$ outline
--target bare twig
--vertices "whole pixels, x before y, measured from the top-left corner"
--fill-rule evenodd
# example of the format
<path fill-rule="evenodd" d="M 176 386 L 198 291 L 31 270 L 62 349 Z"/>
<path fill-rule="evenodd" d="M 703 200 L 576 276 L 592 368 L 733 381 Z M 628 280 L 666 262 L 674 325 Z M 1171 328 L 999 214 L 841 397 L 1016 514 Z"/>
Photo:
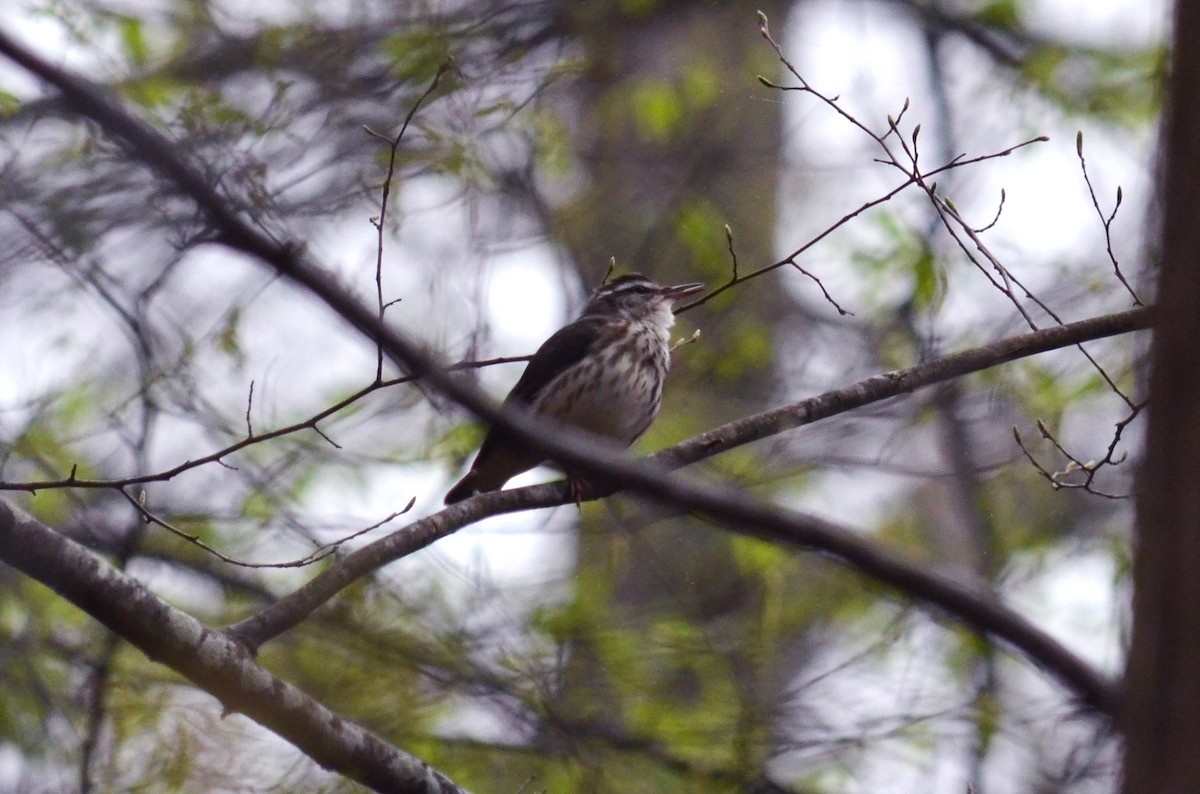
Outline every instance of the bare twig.
<path fill-rule="evenodd" d="M 1000 195 L 1000 200 L 995 214 L 993 218 L 987 225 L 973 230 L 976 234 L 981 234 L 993 228 L 999 221 L 1002 214 L 1006 199 L 1006 193 L 1005 189 L 1001 188 Z"/>
<path fill-rule="evenodd" d="M 826 300 L 843 316 L 853 316 L 853 313 L 846 310 L 835 301 L 819 278 L 795 262 L 790 263 L 795 269 L 815 282 L 818 286 Z"/>
<path fill-rule="evenodd" d="M 415 497 L 400 511 L 391 514 L 378 522 L 331 543 L 321 545 L 308 555 L 294 560 L 275 563 L 255 563 L 244 561 L 228 556 L 200 539 L 197 535 L 178 528 L 150 511 L 145 505 L 145 492 L 141 492 L 136 499 L 122 488 L 117 491 L 135 508 L 143 522 L 158 526 L 200 548 L 223 562 L 240 567 L 253 569 L 305 567 L 332 555 L 343 545 L 348 542 L 383 526 L 400 516 L 410 511 L 415 504 Z"/>
<path fill-rule="evenodd" d="M 252 411 L 254 388 L 254 381 L 251 380 L 249 387 L 245 416 L 246 432 L 246 437 L 249 441 L 254 439 L 254 434 L 251 417 Z"/>
<path fill-rule="evenodd" d="M 732 271 L 731 280 L 736 282 L 738 279 L 738 260 L 734 245 L 734 236 L 731 228 L 728 224 L 724 224 L 724 230 L 727 241 L 728 250 L 731 258 L 732 266 Z"/>
<path fill-rule="evenodd" d="M 312 430 L 320 436 L 335 449 L 342 449 L 341 445 L 334 441 L 321 429 L 319 425 L 314 423 L 311 427 Z"/>
<path fill-rule="evenodd" d="M 872 139 L 885 152 L 886 158 L 878 161 L 901 171 L 908 179 L 901 187 L 915 183 L 925 192 L 947 232 L 967 258 L 1013 305 L 1032 330 L 1039 326 L 1024 305 L 1014 286 L 1056 322 L 1062 324 L 1061 317 L 1022 283 L 988 248 L 979 235 L 991 227 L 992 223 L 977 230 L 964 220 L 951 201 L 937 194 L 935 184 L 928 181 L 937 171 L 968 164 L 961 155 L 936 171 L 922 172 L 919 167 L 919 157 L 916 146 L 919 130 L 919 124 L 911 136 L 911 146 L 900 133 L 897 120 L 888 117 L 888 133 L 879 135 L 842 108 L 835 97 L 828 97 L 811 87 L 799 74 L 770 35 L 764 15 L 760 14 L 760 31 L 774 49 L 781 62 L 801 84 L 793 88 L 815 96 Z M 1100 364 L 1083 348 L 1079 347 L 1082 354 L 1105 381 L 1109 388 L 1132 409 L 1133 401 L 1123 392 Z M 897 158 L 886 139 L 894 134 L 907 160 L 903 162 Z M 997 154 L 1002 156 L 1031 143 L 1049 140 L 1044 135 Z M 968 246 L 964 236 L 995 272 L 994 277 Z M 763 270 L 791 263 L 791 257 Z M 897 190 L 877 202 L 888 200 Z M 733 285 L 722 285 L 716 292 Z M 760 78 L 767 85 L 775 84 Z M 904 111 L 909 107 L 906 99 Z M 1104 220 L 1111 223 L 1112 216 Z M 704 296 L 697 304 L 710 296 Z M 680 310 L 691 308 L 690 304 Z"/>
<path fill-rule="evenodd" d="M 1103 226 L 1105 237 L 1107 253 L 1114 270 L 1116 277 L 1133 299 L 1134 305 L 1144 305 L 1121 271 L 1119 263 L 1113 250 L 1111 231 L 1111 226 L 1121 205 L 1123 198 L 1123 193 L 1121 187 L 1117 188 L 1115 201 L 1111 213 L 1106 216 L 1100 207 L 1096 193 L 1088 172 L 1083 150 L 1083 133 L 1078 131 L 1076 141 L 1076 149 L 1082 173 L 1094 208 Z"/>
<path fill-rule="evenodd" d="M 186 461 L 168 469 L 121 478 L 89 480 L 76 477 L 77 466 L 73 466 L 68 477 L 58 479 L 19 481 L 0 481 L 0 491 L 22 491 L 32 493 L 42 490 L 61 488 L 116 489 L 137 485 L 168 481 L 185 472 L 213 463 L 235 471 L 224 459 L 248 447 L 297 433 L 307 429 L 315 432 L 336 448 L 341 448 L 319 428 L 318 424 L 377 391 L 418 380 L 418 376 L 405 376 L 381 381 L 373 382 L 303 420 L 268 432 L 246 437 L 212 453 Z M 515 356 L 473 361 L 462 361 L 449 366 L 448 371 L 474 369 L 501 364 L 527 362 L 530 356 Z"/>
<path fill-rule="evenodd" d="M 1036 330 L 1038 326 L 1013 292 L 1010 284 L 1018 286 L 1026 296 L 1057 323 L 1061 325 L 1063 321 L 1059 314 L 1025 287 L 990 251 L 977 234 L 961 216 L 951 202 L 940 197 L 930 188 L 928 193 L 935 207 L 939 208 L 939 215 L 947 230 L 969 259 L 978 269 L 986 273 L 981 263 L 975 258 L 948 219 L 952 219 L 965 236 L 971 240 L 975 247 L 988 261 L 1004 282 L 1001 290 L 1014 304 L 1031 328 Z M 1105 381 L 1111 391 L 1119 397 L 1132 409 L 1134 405 L 1133 400 L 1119 388 L 1114 380 L 1092 355 L 1081 346 L 1077 346 L 1082 354 Z"/>
<path fill-rule="evenodd" d="M 454 64 L 453 58 L 448 58 L 438 69 L 426 90 L 419 96 L 410 109 L 396 135 L 390 138 L 364 126 L 364 130 L 370 135 L 387 143 L 389 147 L 389 156 L 387 172 L 381 188 L 380 213 L 370 221 L 377 230 L 377 255 L 375 276 L 378 318 L 382 324 L 387 308 L 400 300 L 398 299 L 385 303 L 383 295 L 383 276 L 384 236 L 391 189 L 395 174 L 398 149 L 409 126 L 420 107 L 436 90 L 443 76 Z M 383 380 L 384 350 L 377 342 L 377 356 L 376 381 Z"/>
<path fill-rule="evenodd" d="M 677 314 L 688 311 L 706 303 L 728 290 L 748 281 L 785 266 L 793 265 L 799 257 L 851 221 L 868 211 L 890 201 L 896 196 L 919 181 L 917 177 L 910 175 L 907 179 L 883 195 L 870 201 L 847 213 L 782 259 L 728 280 L 702 296 L 677 308 Z M 1038 136 L 1000 151 L 968 158 L 962 155 L 939 167 L 920 175 L 920 179 L 925 179 L 947 171 L 1007 156 L 1024 147 L 1048 140 L 1045 136 Z"/>
<path fill-rule="evenodd" d="M 766 16 L 759 12 L 760 32 L 771 45 L 780 61 L 801 85 L 784 88 L 760 77 L 760 81 L 771 87 L 800 91 L 813 95 L 869 137 L 884 151 L 885 158 L 877 160 L 900 171 L 908 178 L 898 189 L 859 210 L 882 203 L 910 184 L 917 184 L 927 195 L 947 232 L 967 258 L 1013 305 L 1032 330 L 1039 326 L 1024 305 L 1014 286 L 1057 323 L 1062 324 L 1061 317 L 1022 283 L 983 243 L 980 234 L 994 226 L 996 219 L 978 230 L 964 220 L 951 201 L 937 194 L 936 185 L 928 181 L 936 172 L 971 163 L 960 156 L 938 169 L 924 173 L 920 168 L 917 146 L 920 124 L 914 130 L 908 142 L 900 132 L 897 119 L 888 118 L 888 131 L 880 136 L 839 105 L 838 98 L 826 96 L 808 84 L 786 57 L 780 46 L 770 35 Z M 1104 216 L 1092 191 L 1093 202 L 1104 226 L 1109 246 L 1109 254 L 1119 278 L 1139 305 L 1139 300 L 1124 279 L 1111 249 L 1110 227 L 1121 201 L 1120 191 L 1112 214 Z M 1135 404 L 1118 386 L 1101 365 L 1083 347 L 1078 348 L 1107 384 L 1132 410 Z M 901 162 L 886 140 L 893 135 L 907 159 Z M 683 311 L 734 285 L 728 283 L 679 310 Z M 798 253 L 754 273 L 749 278 L 784 264 L 793 264 Z M 1090 191 L 1091 184 L 1082 155 L 1082 136 L 1077 137 L 1077 149 Z M 1049 140 L 1044 135 L 993 156 L 1003 156 L 1031 143 Z M 970 240 L 971 247 L 983 257 L 994 272 L 994 277 L 971 250 L 963 236 Z M 813 243 L 853 216 L 852 214 L 814 238 Z M 907 99 L 900 115 L 909 108 Z"/>
<path fill-rule="evenodd" d="M 1119 466 L 1128 460 L 1128 453 L 1117 454 L 1117 450 L 1125 430 L 1140 414 L 1149 402 L 1144 401 L 1134 405 L 1126 416 L 1114 425 L 1114 431 L 1104 456 L 1098 460 L 1082 461 L 1065 447 L 1042 420 L 1035 422 L 1042 438 L 1050 443 L 1068 463 L 1062 470 L 1049 470 L 1040 463 L 1026 446 L 1018 429 L 1014 426 L 1013 433 L 1020 450 L 1040 475 L 1046 479 L 1054 489 L 1077 489 L 1104 498 L 1117 500 L 1130 498 L 1133 494 L 1115 494 L 1098 488 L 1095 483 L 1097 475 L 1106 467 Z"/>

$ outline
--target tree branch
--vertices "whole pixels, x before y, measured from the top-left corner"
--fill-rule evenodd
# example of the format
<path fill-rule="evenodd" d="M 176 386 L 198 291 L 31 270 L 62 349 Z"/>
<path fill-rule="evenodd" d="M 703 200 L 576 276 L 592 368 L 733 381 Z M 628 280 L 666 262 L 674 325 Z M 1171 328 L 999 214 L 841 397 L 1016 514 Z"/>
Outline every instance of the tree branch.
<path fill-rule="evenodd" d="M 723 425 L 647 458 L 668 469 L 677 469 L 768 436 L 1017 359 L 1083 342 L 1145 328 L 1150 322 L 1150 310 L 1143 308 L 1036 331 L 950 355 L 904 370 L 879 375 L 824 394 Z M 263 610 L 231 627 L 228 631 L 255 652 L 265 642 L 294 627 L 344 588 L 387 564 L 415 552 L 471 523 L 494 515 L 571 503 L 576 498 L 562 482 L 479 495 L 422 519 L 335 562 L 303 586 Z M 841 562 L 858 568 L 835 548 L 823 546 L 814 540 L 809 547 L 832 554 Z M 586 498 L 600 498 L 615 492 L 616 488 L 594 489 Z M 942 606 L 959 620 L 967 619 L 951 606 Z M 1015 647 L 1029 653 L 1019 642 L 1005 636 Z M 883 583 L 899 587 L 898 582 L 882 578 Z M 841 534 L 855 534 L 847 529 L 839 529 Z M 890 553 L 880 547 L 879 554 Z"/>
<path fill-rule="evenodd" d="M 1004 363 L 1085 342 L 1146 329 L 1152 322 L 1152 308 L 1145 307 L 1050 327 L 996 341 L 980 347 L 945 356 L 907 369 L 879 374 L 830 392 L 728 423 L 653 455 L 652 459 L 671 468 L 682 467 L 719 453 L 804 425 L 928 386 L 991 368 Z"/>
<path fill-rule="evenodd" d="M 322 765 L 379 792 L 402 792 L 406 794 L 453 794 L 464 790 L 416 757 L 394 747 L 366 729 L 337 715 L 296 687 L 277 678 L 256 663 L 243 646 L 160 600 L 140 583 L 112 567 L 80 545 L 0 500 L 0 559 L 52 589 L 157 662 L 169 666 L 218 699 L 226 712 L 240 712 L 282 737 Z"/>
<path fill-rule="evenodd" d="M 200 457 L 189 459 L 170 468 L 151 473 L 135 474 L 124 478 L 104 479 L 86 479 L 75 476 L 73 471 L 67 478 L 21 481 L 0 481 L 0 491 L 23 491 L 31 493 L 54 488 L 109 489 L 118 490 L 134 485 L 170 481 L 182 473 L 213 463 L 225 465 L 224 459 L 246 448 L 310 429 L 325 438 L 319 424 L 376 391 L 416 381 L 415 377 L 398 377 L 384 380 L 375 380 L 346 397 L 327 406 L 304 420 L 268 431 L 246 436 L 220 449 Z M 500 357 L 483 360 L 466 360 L 450 365 L 445 369 L 452 371 L 481 368 L 500 364 L 525 362 L 529 360 L 527 356 Z"/>

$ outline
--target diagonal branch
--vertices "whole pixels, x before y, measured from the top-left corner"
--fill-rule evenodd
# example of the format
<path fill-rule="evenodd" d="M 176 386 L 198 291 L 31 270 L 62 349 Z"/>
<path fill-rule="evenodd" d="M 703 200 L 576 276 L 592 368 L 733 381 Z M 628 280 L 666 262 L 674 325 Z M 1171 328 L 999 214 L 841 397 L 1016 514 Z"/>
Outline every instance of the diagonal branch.
<path fill-rule="evenodd" d="M 652 458 L 671 468 L 685 466 L 719 453 L 807 424 L 926 387 L 1022 358 L 1090 341 L 1146 329 L 1151 325 L 1153 314 L 1151 308 L 1139 308 L 1046 328 L 993 342 L 983 346 L 948 355 L 902 370 L 879 374 L 830 392 L 734 421 L 655 454 Z"/>
<path fill-rule="evenodd" d="M 378 792 L 402 792 L 406 794 L 453 794 L 464 790 L 417 758 L 389 744 L 366 729 L 337 715 L 293 685 L 282 681 L 257 664 L 243 646 L 164 602 L 135 580 L 112 567 L 80 545 L 0 500 L 0 559 L 51 588 L 157 662 L 169 666 L 218 699 L 226 712 L 240 712 L 287 740 L 317 762 Z"/>
<path fill-rule="evenodd" d="M 658 489 L 653 499 L 696 514 L 737 533 L 824 554 L 861 573 L 898 590 L 905 597 L 946 614 L 997 641 L 1007 644 L 1063 683 L 1093 709 L 1115 716 L 1120 701 L 1117 685 L 1019 613 L 998 601 L 993 593 L 976 588 L 905 558 L 847 527 L 820 518 L 753 501 L 732 487 L 721 485 L 696 486 L 646 468 L 636 490 Z M 346 586 L 387 564 L 423 548 L 469 524 L 492 515 L 574 503 L 577 497 L 565 481 L 481 494 L 447 508 L 348 555 L 292 593 L 227 631 L 251 650 L 297 624 Z"/>
<path fill-rule="evenodd" d="M 673 470 L 783 431 L 1017 359 L 1087 341 L 1146 328 L 1152 318 L 1149 309 L 1138 309 L 1032 332 L 954 354 L 901 371 L 883 374 L 803 401 L 729 423 L 655 455 L 648 459 Z M 1018 614 L 996 602 L 993 595 L 927 572 L 849 529 L 793 513 L 787 530 L 757 532 L 729 522 L 731 530 L 826 553 L 840 562 L 897 589 L 913 599 L 927 599 L 958 620 L 1002 640 L 1069 683 L 1104 712 L 1115 706 L 1115 694 L 1110 683 Z M 347 586 L 387 564 L 411 554 L 473 522 L 494 515 L 571 503 L 576 498 L 562 482 L 480 495 L 422 519 L 343 558 L 288 595 L 228 630 L 255 652 L 264 643 L 294 627 Z M 592 493 L 593 498 L 610 494 L 613 488 Z"/>

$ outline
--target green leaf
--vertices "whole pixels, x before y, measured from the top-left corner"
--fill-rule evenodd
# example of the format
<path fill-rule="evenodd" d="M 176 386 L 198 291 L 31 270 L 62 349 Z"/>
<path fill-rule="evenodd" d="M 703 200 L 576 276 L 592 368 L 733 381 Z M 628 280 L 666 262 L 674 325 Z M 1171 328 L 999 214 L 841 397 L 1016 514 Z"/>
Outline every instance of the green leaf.
<path fill-rule="evenodd" d="M 234 306 L 226 315 L 224 322 L 214 341 L 216 349 L 234 358 L 239 364 L 243 363 L 245 356 L 239 342 L 238 330 L 240 323 L 241 306 Z"/>
<path fill-rule="evenodd" d="M 771 570 L 777 570 L 785 567 L 794 556 L 794 552 L 784 548 L 778 544 L 742 536 L 734 536 L 729 539 L 733 562 L 739 572 L 748 575 L 756 575 Z"/>
<path fill-rule="evenodd" d="M 921 245 L 911 264 L 913 283 L 912 299 L 915 308 L 937 310 L 946 294 L 946 277 L 928 245 Z"/>
<path fill-rule="evenodd" d="M 170 104 L 178 100 L 186 94 L 188 88 L 185 84 L 164 75 L 152 75 L 125 85 L 122 89 L 123 96 L 136 103 L 148 108 L 159 108 Z"/>
<path fill-rule="evenodd" d="M 714 65 L 706 61 L 698 61 L 688 65 L 682 75 L 682 92 L 690 108 L 694 110 L 706 109 L 714 105 L 720 95 L 720 73 Z"/>
<path fill-rule="evenodd" d="M 665 80 L 655 79 L 647 79 L 634 86 L 630 99 L 630 103 L 636 130 L 641 137 L 649 142 L 661 143 L 668 141 L 680 126 L 684 116 L 684 108 L 671 84 Z"/>
<path fill-rule="evenodd" d="M 137 66 L 144 66 L 148 59 L 148 50 L 144 34 L 144 26 L 142 20 L 132 16 L 122 15 L 117 20 L 118 28 L 122 43 L 133 64 Z"/>
<path fill-rule="evenodd" d="M 974 20 L 984 26 L 1006 30 L 1013 30 L 1022 26 L 1019 4 L 1016 0 L 992 0 L 973 14 Z"/>
<path fill-rule="evenodd" d="M 7 117 L 15 115 L 20 111 L 21 103 L 19 99 L 10 92 L 0 89 L 0 117 Z"/>

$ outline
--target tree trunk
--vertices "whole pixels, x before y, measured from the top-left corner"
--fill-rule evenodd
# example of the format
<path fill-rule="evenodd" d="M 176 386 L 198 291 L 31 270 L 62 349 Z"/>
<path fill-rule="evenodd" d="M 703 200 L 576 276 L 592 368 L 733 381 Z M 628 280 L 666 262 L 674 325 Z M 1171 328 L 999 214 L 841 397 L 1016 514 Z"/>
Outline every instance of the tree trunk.
<path fill-rule="evenodd" d="M 1127 742 L 1124 794 L 1164 794 L 1200 791 L 1200 612 L 1200 432 L 1200 232 L 1200 50 L 1200 4 L 1181 0 L 1176 9 L 1169 105 L 1164 127 L 1161 169 L 1162 261 L 1158 292 L 1158 322 L 1154 337 L 1150 389 L 1153 401 L 1148 425 L 1145 462 L 1140 474 L 1138 534 L 1134 571 L 1134 632 L 1127 673 L 1123 718 Z"/>

